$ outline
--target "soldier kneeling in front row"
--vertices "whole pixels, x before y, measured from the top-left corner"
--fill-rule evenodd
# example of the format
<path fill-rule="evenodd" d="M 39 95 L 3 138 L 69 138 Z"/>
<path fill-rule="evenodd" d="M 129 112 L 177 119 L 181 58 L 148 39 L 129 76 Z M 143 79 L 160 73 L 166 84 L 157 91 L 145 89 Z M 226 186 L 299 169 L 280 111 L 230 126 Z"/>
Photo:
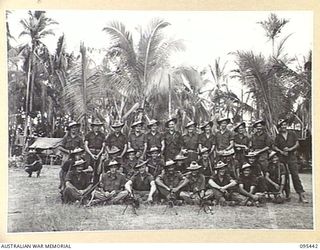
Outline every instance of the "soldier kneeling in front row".
<path fill-rule="evenodd" d="M 269 154 L 269 158 L 270 162 L 268 170 L 266 172 L 267 189 L 269 194 L 269 196 L 271 192 L 274 196 L 272 201 L 275 203 L 283 203 L 285 199 L 283 195 L 284 192 L 288 201 L 289 199 L 290 193 L 289 178 L 288 173 L 283 163 L 280 162 L 278 157 L 277 152 L 273 151 Z"/>
<path fill-rule="evenodd" d="M 85 163 L 87 162 L 82 159 L 81 160 L 75 161 L 71 168 L 68 172 L 65 179 L 65 187 L 62 194 L 63 194 L 62 199 L 63 203 L 70 203 L 78 201 L 80 201 L 85 193 L 92 187 L 93 175 L 93 168 L 89 167 L 85 169 Z"/>
<path fill-rule="evenodd" d="M 186 177 L 188 181 L 188 185 L 186 187 L 187 191 L 181 191 L 180 196 L 187 204 L 200 204 L 200 200 L 201 192 L 205 192 L 205 176 L 199 172 L 202 167 L 195 161 L 192 161 L 189 167 L 186 169 L 190 171 L 191 172 L 186 173 Z"/>
<path fill-rule="evenodd" d="M 214 169 L 218 172 L 210 178 L 208 182 L 208 185 L 212 188 L 208 190 L 207 189 L 206 195 L 210 195 L 213 197 L 213 201 L 214 205 L 218 205 L 218 204 L 223 206 L 228 205 L 232 206 L 238 204 L 241 200 L 240 195 L 236 192 L 237 190 L 237 181 L 233 178 L 227 173 L 228 168 L 227 164 L 221 161 L 219 161 Z"/>
<path fill-rule="evenodd" d="M 152 175 L 146 171 L 146 165 L 147 161 L 140 161 L 134 168 L 138 170 L 138 172 L 132 176 L 130 180 L 125 184 L 125 189 L 128 191 L 130 195 L 135 197 L 139 202 L 147 202 L 151 203 L 154 201 L 154 197 L 156 194 L 156 187 L 154 179 Z"/>
<path fill-rule="evenodd" d="M 108 166 L 110 170 L 107 172 L 102 174 L 100 178 L 100 182 L 98 188 L 95 190 L 93 195 L 94 197 L 92 204 L 107 202 L 108 200 L 108 204 L 120 204 L 128 195 L 128 191 L 124 190 L 124 186 L 126 182 L 125 176 L 117 171 L 120 167 L 120 163 L 115 160 L 112 160 L 108 165 Z"/>
<path fill-rule="evenodd" d="M 239 181 L 239 192 L 244 196 L 241 202 L 241 205 L 254 206 L 254 205 L 259 207 L 260 205 L 265 203 L 265 197 L 264 193 L 258 192 L 257 187 L 257 178 L 256 176 L 252 174 L 251 167 L 252 167 L 248 162 L 241 167 L 242 173 L 240 174 Z"/>
<path fill-rule="evenodd" d="M 164 173 L 160 174 L 156 179 L 157 188 L 158 188 L 160 195 L 168 200 L 174 200 L 177 204 L 181 203 L 177 200 L 178 198 L 182 188 L 186 186 L 188 182 L 187 178 L 183 176 L 180 172 L 175 170 L 175 162 L 172 160 L 170 160 L 165 163 L 165 166 Z"/>

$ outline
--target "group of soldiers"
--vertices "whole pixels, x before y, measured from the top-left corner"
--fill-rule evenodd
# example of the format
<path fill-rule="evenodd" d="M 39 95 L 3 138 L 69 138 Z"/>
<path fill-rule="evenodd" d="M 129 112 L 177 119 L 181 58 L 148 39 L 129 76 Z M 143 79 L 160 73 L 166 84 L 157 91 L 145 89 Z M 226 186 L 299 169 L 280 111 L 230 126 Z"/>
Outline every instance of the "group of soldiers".
<path fill-rule="evenodd" d="M 295 133 L 287 129 L 287 120 L 278 120 L 277 127 L 279 132 L 273 141 L 266 131 L 264 120 L 258 120 L 253 123 L 254 133 L 248 138 L 245 122 L 241 122 L 233 126 L 232 131 L 228 128 L 231 121 L 228 117 L 217 120 L 218 130 L 213 134 L 213 121 L 207 121 L 199 124 L 191 120 L 185 127 L 187 133 L 183 135 L 176 130 L 177 118 L 171 117 L 164 124 L 166 130 L 163 134 L 159 130 L 160 122 L 153 119 L 146 124 L 140 120 L 131 124 L 131 133 L 127 136 L 122 132 L 123 122 L 117 121 L 112 124 L 112 133 L 105 135 L 101 130 L 104 124 L 96 118 L 91 124 L 91 130 L 83 139 L 79 132 L 80 124 L 72 121 L 67 128 L 68 132 L 63 139 L 60 149 L 63 154 L 63 161 L 60 173 L 60 193 L 64 203 L 80 202 L 87 205 L 104 204 L 120 204 L 129 198 L 134 198 L 135 202 L 148 204 L 172 201 L 176 204 L 199 204 L 204 199 L 212 205 L 233 205 L 262 206 L 268 199 L 278 204 L 290 200 L 290 174 L 295 191 L 299 196 L 299 202 L 308 203 L 298 172 L 296 151 L 299 146 L 298 138 Z M 198 134 L 197 128 L 203 132 Z M 144 133 L 146 127 L 149 131 Z"/>

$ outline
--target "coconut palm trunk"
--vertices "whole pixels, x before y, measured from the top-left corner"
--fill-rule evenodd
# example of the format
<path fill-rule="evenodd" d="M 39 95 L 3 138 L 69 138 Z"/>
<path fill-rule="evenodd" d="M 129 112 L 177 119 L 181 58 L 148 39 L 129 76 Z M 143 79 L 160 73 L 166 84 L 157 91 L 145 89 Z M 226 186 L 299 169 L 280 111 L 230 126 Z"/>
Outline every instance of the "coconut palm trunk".
<path fill-rule="evenodd" d="M 83 41 L 80 46 L 80 51 L 82 58 L 82 84 L 83 82 L 82 88 L 83 94 L 84 112 L 84 117 L 83 115 L 84 121 L 84 129 L 85 135 L 87 132 L 87 104 L 87 77 L 86 68 L 87 64 L 86 51 L 86 46 L 85 48 Z"/>

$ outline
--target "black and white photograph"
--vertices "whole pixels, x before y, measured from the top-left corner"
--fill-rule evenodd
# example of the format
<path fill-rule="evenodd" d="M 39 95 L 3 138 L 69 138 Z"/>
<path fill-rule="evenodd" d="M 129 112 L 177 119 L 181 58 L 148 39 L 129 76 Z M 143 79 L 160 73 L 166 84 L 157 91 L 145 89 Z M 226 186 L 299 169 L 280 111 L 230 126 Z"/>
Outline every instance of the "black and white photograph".
<path fill-rule="evenodd" d="M 6 15 L 8 114 L 8 190 L 7 233 L 100 231 L 121 230 L 228 229 L 272 230 L 314 230 L 314 167 L 312 153 L 312 93 L 313 11 L 180 11 L 8 9 Z"/>

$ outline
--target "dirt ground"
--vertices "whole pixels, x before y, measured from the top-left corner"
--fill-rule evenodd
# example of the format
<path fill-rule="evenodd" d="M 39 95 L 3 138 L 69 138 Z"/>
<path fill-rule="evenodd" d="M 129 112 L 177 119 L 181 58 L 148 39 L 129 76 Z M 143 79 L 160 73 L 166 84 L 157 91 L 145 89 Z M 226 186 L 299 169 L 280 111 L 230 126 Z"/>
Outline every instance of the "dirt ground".
<path fill-rule="evenodd" d="M 298 198 L 292 187 L 292 201 L 279 205 L 269 203 L 264 207 L 214 207 L 213 215 L 202 212 L 198 214 L 199 206 L 185 206 L 177 207 L 178 216 L 171 208 L 164 212 L 166 205 L 142 206 L 137 210 L 137 216 L 129 208 L 123 216 L 124 205 L 85 208 L 74 205 L 65 205 L 61 204 L 58 188 L 59 181 L 58 176 L 60 166 L 45 166 L 40 178 L 28 178 L 23 169 L 9 168 L 9 187 L 8 220 L 7 224 L 8 232 L 35 232 L 58 231 L 79 231 L 112 230 L 141 230 L 178 229 L 313 229 L 312 177 L 310 173 L 300 174 L 310 204 L 302 204 L 298 202 Z"/>

